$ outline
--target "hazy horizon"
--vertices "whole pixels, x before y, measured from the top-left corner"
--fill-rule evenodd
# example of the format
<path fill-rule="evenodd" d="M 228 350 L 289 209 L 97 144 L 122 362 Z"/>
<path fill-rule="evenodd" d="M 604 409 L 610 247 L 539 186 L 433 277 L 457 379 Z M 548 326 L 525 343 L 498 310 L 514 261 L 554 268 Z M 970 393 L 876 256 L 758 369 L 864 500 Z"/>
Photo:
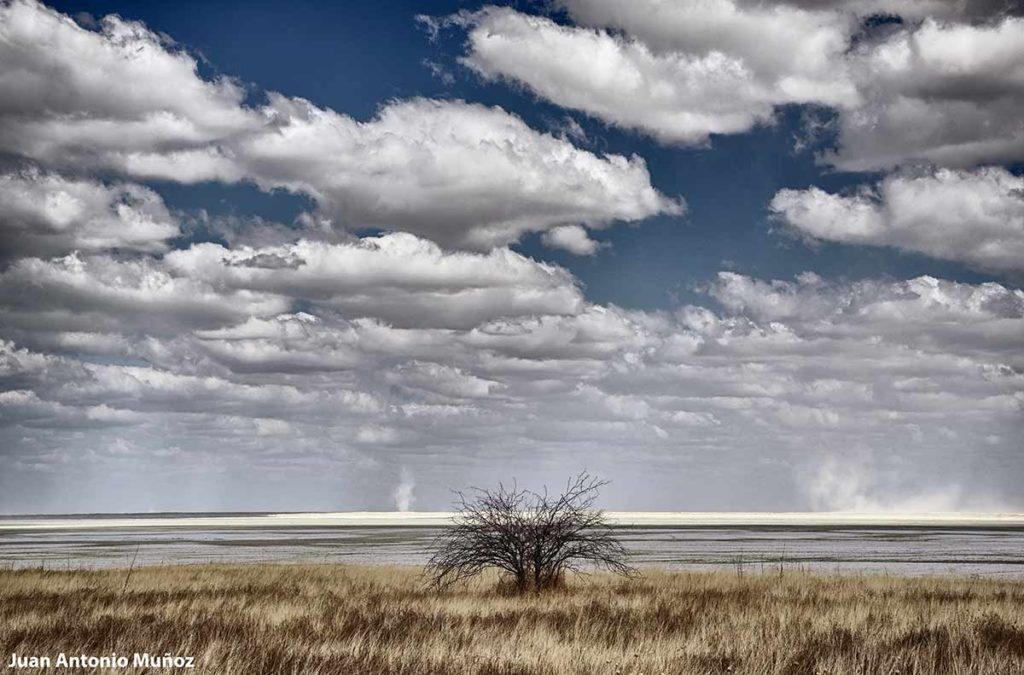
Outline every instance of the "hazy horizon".
<path fill-rule="evenodd" d="M 628 524 L 634 522 L 680 524 L 690 522 L 747 522 L 752 524 L 818 522 L 834 522 L 838 524 L 873 520 L 878 523 L 911 521 L 930 522 L 951 522 L 966 520 L 1019 522 L 1024 526 L 1024 511 L 901 511 L 889 510 L 789 511 L 767 512 L 745 511 L 620 511 L 601 509 L 613 524 Z M 182 516 L 181 520 L 198 521 L 207 518 L 224 521 L 235 520 L 242 521 L 248 516 L 273 519 L 262 521 L 267 524 L 297 522 L 341 524 L 362 519 L 396 520 L 447 520 L 457 515 L 459 511 L 351 511 L 179 511 L 44 513 L 0 513 L 0 529 L 19 518 L 57 521 L 63 516 L 86 522 L 89 517 L 101 520 L 106 517 L 121 517 L 140 516 L 139 520 L 157 516 Z"/>

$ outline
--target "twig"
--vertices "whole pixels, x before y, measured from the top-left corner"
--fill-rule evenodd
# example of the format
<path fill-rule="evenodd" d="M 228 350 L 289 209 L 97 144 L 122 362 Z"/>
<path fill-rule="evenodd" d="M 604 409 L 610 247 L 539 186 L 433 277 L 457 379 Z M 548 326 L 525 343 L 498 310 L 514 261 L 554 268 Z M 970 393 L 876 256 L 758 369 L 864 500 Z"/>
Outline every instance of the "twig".
<path fill-rule="evenodd" d="M 122 590 L 122 594 L 126 591 L 139 551 L 141 545 L 137 544 L 136 550 L 127 573 L 125 581 Z"/>

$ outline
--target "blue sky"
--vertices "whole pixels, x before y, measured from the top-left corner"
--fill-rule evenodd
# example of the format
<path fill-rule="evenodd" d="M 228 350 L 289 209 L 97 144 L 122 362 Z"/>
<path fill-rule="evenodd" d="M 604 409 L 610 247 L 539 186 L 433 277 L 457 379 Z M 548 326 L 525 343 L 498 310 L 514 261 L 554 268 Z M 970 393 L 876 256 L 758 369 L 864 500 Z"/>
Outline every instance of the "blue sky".
<path fill-rule="evenodd" d="M 0 214 L 0 512 L 444 508 L 449 489 L 510 479 L 553 485 L 583 468 L 615 479 L 606 496 L 609 508 L 724 510 L 979 510 L 1024 508 L 1019 440 L 1024 408 L 1024 140 L 1018 113 L 1024 101 L 1024 19 L 997 2 L 907 0 L 709 0 L 704 4 L 567 0 L 545 3 L 386 2 L 128 3 L 13 1 L 0 10 Z"/>

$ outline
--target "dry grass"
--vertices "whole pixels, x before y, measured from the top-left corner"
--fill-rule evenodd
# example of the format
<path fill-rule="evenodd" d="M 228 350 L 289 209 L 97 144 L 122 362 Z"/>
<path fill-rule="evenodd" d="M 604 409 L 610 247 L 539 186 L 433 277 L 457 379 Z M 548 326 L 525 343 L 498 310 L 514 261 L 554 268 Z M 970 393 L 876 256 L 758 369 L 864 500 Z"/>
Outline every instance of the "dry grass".
<path fill-rule="evenodd" d="M 211 565 L 136 569 L 123 593 L 125 571 L 0 571 L 0 655 L 5 665 L 12 652 L 54 656 L 61 651 L 96 655 L 142 651 L 196 656 L 197 672 L 224 674 L 502 674 L 511 675 L 627 673 L 741 673 L 758 674 L 848 673 L 942 675 L 1024 673 L 1024 583 L 959 579 L 865 578 L 801 574 L 649 573 L 633 581 L 597 576 L 543 596 L 511 597 L 495 592 L 493 581 L 439 595 L 425 590 L 415 569 L 269 565 Z"/>

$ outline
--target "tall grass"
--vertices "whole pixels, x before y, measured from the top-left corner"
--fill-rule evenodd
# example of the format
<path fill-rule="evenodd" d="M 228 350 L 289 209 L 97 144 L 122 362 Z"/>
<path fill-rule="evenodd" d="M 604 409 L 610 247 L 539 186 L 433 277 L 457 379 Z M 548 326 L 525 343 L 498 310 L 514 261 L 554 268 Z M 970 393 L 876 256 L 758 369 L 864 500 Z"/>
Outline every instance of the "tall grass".
<path fill-rule="evenodd" d="M 492 578 L 438 595 L 427 590 L 413 569 L 270 565 L 206 565 L 135 569 L 126 588 L 124 570 L 62 572 L 34 570 L 0 571 L 0 656 L 5 664 L 13 652 L 23 655 L 168 653 L 196 657 L 197 672 L 231 675 L 291 674 L 514 675 L 684 673 L 944 675 L 1024 673 L 1024 583 L 986 580 L 819 576 L 801 573 L 765 574 L 648 572 L 632 582 L 598 575 L 546 595 L 502 595 Z"/>

